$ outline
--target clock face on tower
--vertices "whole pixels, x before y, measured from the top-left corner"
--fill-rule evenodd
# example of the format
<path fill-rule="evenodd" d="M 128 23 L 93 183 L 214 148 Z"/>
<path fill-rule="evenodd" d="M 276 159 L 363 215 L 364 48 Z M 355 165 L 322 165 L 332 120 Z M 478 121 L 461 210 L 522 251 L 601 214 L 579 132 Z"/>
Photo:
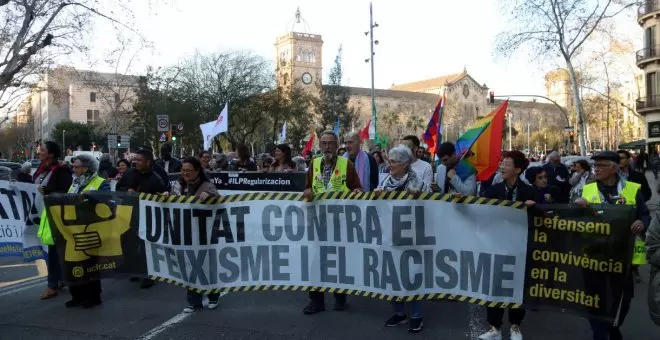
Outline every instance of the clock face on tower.
<path fill-rule="evenodd" d="M 312 75 L 310 73 L 306 72 L 302 74 L 302 82 L 307 85 L 311 84 L 312 80 Z"/>

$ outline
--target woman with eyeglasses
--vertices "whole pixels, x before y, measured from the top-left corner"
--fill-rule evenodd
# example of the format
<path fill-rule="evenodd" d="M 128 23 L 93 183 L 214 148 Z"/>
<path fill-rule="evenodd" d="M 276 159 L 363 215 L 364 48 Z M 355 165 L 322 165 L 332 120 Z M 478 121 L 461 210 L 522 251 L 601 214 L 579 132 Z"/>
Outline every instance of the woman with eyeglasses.
<path fill-rule="evenodd" d="M 181 168 L 181 175 L 179 181 L 179 191 L 168 193 L 174 195 L 195 196 L 203 200 L 213 196 L 218 196 L 216 187 L 208 180 L 201 163 L 196 157 L 188 157 L 183 160 Z M 183 309 L 184 313 L 192 313 L 202 309 L 203 305 L 202 301 L 203 295 L 188 289 L 187 296 L 188 305 Z M 208 294 L 208 309 L 214 309 L 217 307 L 220 293 Z"/>
<path fill-rule="evenodd" d="M 73 165 L 74 177 L 73 181 L 67 193 L 80 194 L 91 191 L 106 192 L 110 192 L 111 188 L 110 183 L 98 174 L 99 163 L 93 156 L 84 154 L 73 158 Z M 100 280 L 91 280 L 85 283 L 69 285 L 69 289 L 72 299 L 64 303 L 67 308 L 77 307 L 79 306 L 86 309 L 102 304 L 101 296 L 102 288 Z"/>

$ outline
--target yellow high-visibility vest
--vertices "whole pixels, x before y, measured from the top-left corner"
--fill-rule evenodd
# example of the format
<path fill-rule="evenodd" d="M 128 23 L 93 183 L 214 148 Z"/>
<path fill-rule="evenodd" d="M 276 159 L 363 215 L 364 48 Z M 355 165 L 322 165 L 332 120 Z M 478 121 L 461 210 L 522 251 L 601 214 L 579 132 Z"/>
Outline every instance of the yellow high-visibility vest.
<path fill-rule="evenodd" d="M 632 182 L 626 181 L 622 191 L 618 194 L 623 197 L 627 205 L 636 205 L 636 199 L 637 193 L 640 189 L 642 185 Z M 636 265 L 647 264 L 646 255 L 645 242 L 637 236 L 635 237 L 634 250 L 632 260 L 632 264 Z M 582 198 L 590 203 L 597 204 L 602 203 L 596 181 L 584 186 L 582 194 Z"/>
<path fill-rule="evenodd" d="M 41 215 L 39 228 L 38 231 L 38 237 L 43 244 L 48 245 L 53 245 L 55 244 L 51 229 L 48 221 L 47 214 L 47 210 L 44 206 L 44 208 Z M 92 191 L 96 191 L 106 180 L 99 176 L 95 176 L 84 188 L 82 192 Z M 73 185 L 68 189 L 68 193 L 72 193 Z"/>
<path fill-rule="evenodd" d="M 336 162 L 336 164 L 327 186 L 323 183 L 323 157 L 318 157 L 313 160 L 312 164 L 313 168 L 312 189 L 314 195 L 327 192 L 348 192 L 350 191 L 347 185 L 347 173 L 348 159 L 338 156 Z"/>

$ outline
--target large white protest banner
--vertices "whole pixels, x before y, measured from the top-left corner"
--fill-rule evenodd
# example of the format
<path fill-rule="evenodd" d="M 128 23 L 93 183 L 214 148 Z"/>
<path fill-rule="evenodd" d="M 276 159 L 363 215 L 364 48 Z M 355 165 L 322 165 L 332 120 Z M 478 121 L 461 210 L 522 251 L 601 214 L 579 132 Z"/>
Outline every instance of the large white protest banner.
<path fill-rule="evenodd" d="M 0 256 L 23 256 L 25 261 L 31 261 L 44 257 L 44 250 L 37 236 L 38 229 L 41 211 L 43 210 L 43 200 L 41 194 L 38 193 L 36 185 L 27 183 L 0 181 Z"/>
<path fill-rule="evenodd" d="M 279 195 L 280 200 L 273 200 L 265 194 L 238 195 L 221 204 L 200 204 L 193 198 L 186 198 L 178 204 L 171 198 L 140 199 L 139 237 L 145 242 L 148 275 L 199 290 L 256 290 L 265 286 L 336 291 L 391 298 L 404 297 L 427 298 L 436 294 L 446 294 L 492 302 L 520 304 L 523 300 L 528 231 L 526 211 L 498 205 L 488 205 L 488 199 L 467 198 L 474 204 L 457 204 L 444 200 L 363 199 L 356 200 L 328 199 L 309 203 L 298 201 L 299 195 Z"/>

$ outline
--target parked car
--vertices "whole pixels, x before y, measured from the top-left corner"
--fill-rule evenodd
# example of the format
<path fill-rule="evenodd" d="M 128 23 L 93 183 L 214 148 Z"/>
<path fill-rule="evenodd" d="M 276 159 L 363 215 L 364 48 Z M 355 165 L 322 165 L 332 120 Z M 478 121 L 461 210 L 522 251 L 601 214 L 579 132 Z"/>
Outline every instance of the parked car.
<path fill-rule="evenodd" d="M 21 168 L 21 164 L 13 162 L 1 162 L 0 160 L 0 179 L 8 180 L 12 180 L 16 179 L 17 175 Z"/>

